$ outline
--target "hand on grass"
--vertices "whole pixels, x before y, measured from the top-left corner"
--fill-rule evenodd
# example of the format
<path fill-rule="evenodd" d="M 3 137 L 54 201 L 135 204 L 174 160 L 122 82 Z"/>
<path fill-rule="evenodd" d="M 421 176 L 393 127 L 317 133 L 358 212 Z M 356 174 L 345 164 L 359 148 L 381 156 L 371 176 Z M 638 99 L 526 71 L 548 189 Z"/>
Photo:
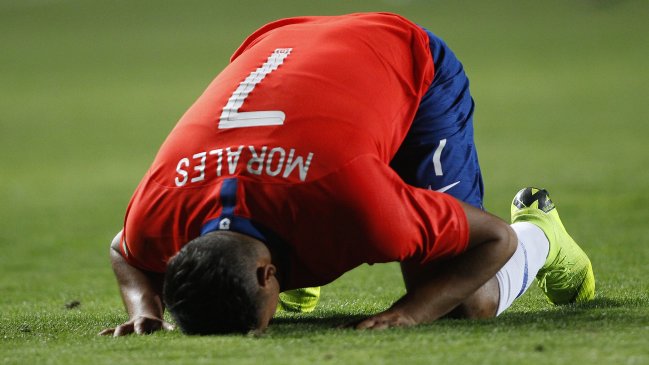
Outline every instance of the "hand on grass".
<path fill-rule="evenodd" d="M 165 330 L 169 331 L 174 329 L 173 325 L 161 319 L 152 317 L 140 316 L 126 322 L 121 325 L 114 328 L 109 328 L 102 331 L 98 334 L 104 336 L 115 336 L 113 337 L 123 336 L 134 333 L 139 334 L 149 334 L 161 330 Z"/>
<path fill-rule="evenodd" d="M 355 325 L 355 329 L 365 330 L 366 329 L 378 330 L 396 327 L 409 327 L 417 324 L 417 322 L 410 316 L 399 310 L 390 309 L 368 318 Z"/>

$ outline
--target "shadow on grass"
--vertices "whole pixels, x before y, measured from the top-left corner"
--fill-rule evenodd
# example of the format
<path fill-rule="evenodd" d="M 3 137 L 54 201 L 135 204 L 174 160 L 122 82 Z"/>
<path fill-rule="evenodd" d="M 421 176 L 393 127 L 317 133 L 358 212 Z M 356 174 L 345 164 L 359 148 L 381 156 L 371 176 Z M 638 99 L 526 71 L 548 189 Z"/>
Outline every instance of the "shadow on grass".
<path fill-rule="evenodd" d="M 509 326 L 523 326 L 546 327 L 551 329 L 564 328 L 574 328 L 605 327 L 609 324 L 616 327 L 623 323 L 631 325 L 640 325 L 647 322 L 647 310 L 649 303 L 648 299 L 640 297 L 620 299 L 603 297 L 599 297 L 589 302 L 557 306 L 549 305 L 541 309 L 512 312 L 505 312 L 500 318 L 487 320 L 485 324 L 491 324 Z"/>
<path fill-rule="evenodd" d="M 350 314 L 339 312 L 324 311 L 311 314 L 290 314 L 286 317 L 274 318 L 270 325 L 278 326 L 306 325 L 312 327 L 320 327 L 324 329 L 339 329 L 344 327 L 361 321 L 369 315 Z"/>
<path fill-rule="evenodd" d="M 648 321 L 647 310 L 637 310 L 644 308 L 649 308 L 649 300 L 645 297 L 641 297 L 621 299 L 599 297 L 592 301 L 587 303 L 558 306 L 549 305 L 541 309 L 507 312 L 499 317 L 481 320 L 463 319 L 441 319 L 429 324 L 418 326 L 410 330 L 417 331 L 430 329 L 456 331 L 468 330 L 472 331 L 483 330 L 487 332 L 497 329 L 519 329 L 527 327 L 543 330 L 572 329 L 597 329 L 604 330 L 608 327 L 618 328 L 622 322 L 631 327 L 646 326 Z M 281 317 L 273 319 L 270 333 L 274 336 L 294 336 L 298 337 L 307 333 L 311 335 L 333 331 L 352 330 L 344 325 L 356 323 L 370 315 L 351 314 L 340 311 L 320 310 L 312 314 L 285 314 Z"/>

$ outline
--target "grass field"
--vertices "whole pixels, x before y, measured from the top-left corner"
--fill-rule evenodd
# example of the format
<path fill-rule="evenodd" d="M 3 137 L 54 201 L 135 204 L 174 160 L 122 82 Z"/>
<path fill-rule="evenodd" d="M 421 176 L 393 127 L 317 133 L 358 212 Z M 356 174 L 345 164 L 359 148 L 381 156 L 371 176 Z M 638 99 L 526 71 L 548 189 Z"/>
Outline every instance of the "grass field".
<path fill-rule="evenodd" d="M 228 363 L 239 364 L 367 363 L 442 364 L 649 364 L 649 122 L 649 2 L 597 0 L 525 2 L 495 1 L 260 1 L 155 1 L 1 0 L 0 5 L 0 364 Z M 95 336 L 103 328 L 121 323 L 126 319 L 107 257 L 109 240 L 120 227 L 128 200 L 166 134 L 227 60 L 242 39 L 263 23 L 281 17 L 309 14 L 336 14 L 368 10 L 397 11 L 443 36 L 461 58 L 469 74 L 476 103 L 476 137 L 486 181 L 486 208 L 507 219 L 510 199 L 520 187 L 531 184 L 548 187 L 559 206 L 564 222 L 592 258 L 598 281 L 597 299 L 590 304 L 558 308 L 547 305 L 534 287 L 499 319 L 484 321 L 445 320 L 416 328 L 371 332 L 336 329 L 336 325 L 386 308 L 404 292 L 396 265 L 363 266 L 323 289 L 322 303 L 312 315 L 281 315 L 264 337 L 185 337 L 176 332 L 118 339 Z M 81 305 L 66 308 L 74 300 Z"/>

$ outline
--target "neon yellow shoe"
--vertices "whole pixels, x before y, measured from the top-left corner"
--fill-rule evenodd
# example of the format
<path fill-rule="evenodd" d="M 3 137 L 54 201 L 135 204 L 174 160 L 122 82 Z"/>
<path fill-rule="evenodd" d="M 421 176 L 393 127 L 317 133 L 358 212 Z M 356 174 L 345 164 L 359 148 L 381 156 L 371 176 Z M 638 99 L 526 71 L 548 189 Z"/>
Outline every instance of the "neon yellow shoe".
<path fill-rule="evenodd" d="M 320 295 L 320 287 L 311 287 L 309 288 L 305 288 L 290 290 L 280 293 L 278 307 L 277 311 L 283 311 L 306 313 L 312 312 L 315 308 L 318 302 Z"/>
<path fill-rule="evenodd" d="M 521 190 L 514 197 L 511 208 L 512 223 L 521 222 L 528 222 L 540 227 L 548 238 L 550 245 L 548 257 L 545 263 L 536 276 L 538 285 L 547 297 L 550 302 L 557 305 L 562 304 L 585 302 L 593 299 L 595 294 L 595 278 L 589 258 L 566 231 L 561 221 L 555 206 L 546 190 L 528 187 Z"/>

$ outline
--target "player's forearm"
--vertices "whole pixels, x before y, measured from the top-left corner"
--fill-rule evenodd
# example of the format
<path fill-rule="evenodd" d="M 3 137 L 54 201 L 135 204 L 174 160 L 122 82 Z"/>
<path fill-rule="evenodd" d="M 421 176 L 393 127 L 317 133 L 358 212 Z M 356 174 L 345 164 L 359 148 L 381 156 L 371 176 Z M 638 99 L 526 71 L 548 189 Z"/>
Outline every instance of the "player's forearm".
<path fill-rule="evenodd" d="M 150 317 L 162 319 L 164 308 L 161 298 L 162 286 L 162 275 L 158 274 L 145 272 L 134 267 L 127 263 L 120 253 L 111 248 L 111 261 L 114 273 L 117 279 L 121 294 L 127 313 L 131 319 L 138 317 Z"/>
<path fill-rule="evenodd" d="M 408 269 L 407 264 L 402 265 L 404 276 L 410 277 L 407 283 L 408 293 L 389 310 L 400 311 L 416 323 L 427 323 L 444 316 L 460 304 L 491 278 L 504 265 L 511 255 L 516 244 L 516 237 L 508 228 L 502 227 L 502 233 L 473 247 L 461 255 L 440 264 L 433 265 L 429 268 L 421 268 L 416 274 L 406 275 Z"/>

